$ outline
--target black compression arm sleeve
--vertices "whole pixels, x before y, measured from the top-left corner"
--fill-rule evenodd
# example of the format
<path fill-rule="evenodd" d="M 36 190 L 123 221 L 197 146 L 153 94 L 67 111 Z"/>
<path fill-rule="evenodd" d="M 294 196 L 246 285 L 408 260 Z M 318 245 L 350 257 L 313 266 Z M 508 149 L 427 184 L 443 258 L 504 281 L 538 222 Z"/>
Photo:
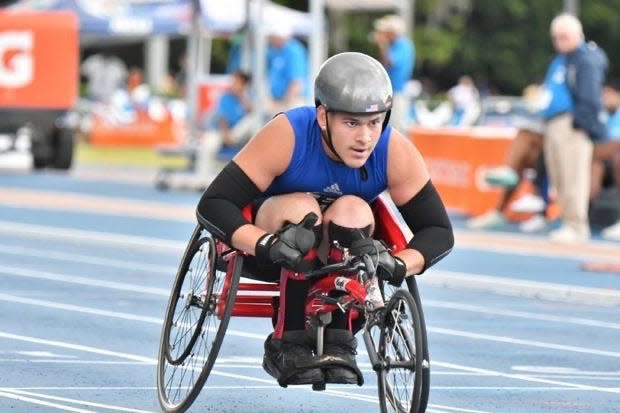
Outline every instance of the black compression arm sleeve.
<path fill-rule="evenodd" d="M 398 206 L 399 210 L 414 236 L 408 244 L 409 248 L 419 251 L 425 259 L 424 267 L 420 273 L 422 273 L 444 257 L 450 252 L 454 244 L 454 237 L 451 224 L 443 203 L 430 179 L 419 192 L 410 200 L 402 206 Z"/>
<path fill-rule="evenodd" d="M 240 227 L 249 223 L 242 215 L 241 209 L 256 198 L 261 192 L 254 183 L 237 164 L 231 160 L 217 176 L 203 194 L 198 204 L 196 212 L 198 221 L 215 236 L 230 244 L 233 233 Z"/>

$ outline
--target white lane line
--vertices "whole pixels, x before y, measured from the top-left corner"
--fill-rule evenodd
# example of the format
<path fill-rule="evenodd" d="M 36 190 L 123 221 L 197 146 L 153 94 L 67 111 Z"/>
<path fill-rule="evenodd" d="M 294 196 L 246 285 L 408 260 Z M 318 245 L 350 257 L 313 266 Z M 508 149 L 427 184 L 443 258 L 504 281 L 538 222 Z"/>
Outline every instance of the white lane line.
<path fill-rule="evenodd" d="M 497 294 L 556 301 L 582 303 L 601 306 L 620 306 L 620 291 L 597 288 L 578 287 L 574 285 L 529 281 L 512 278 L 446 271 L 439 271 L 431 269 L 427 275 L 419 278 L 419 284 L 488 292 Z M 97 245 L 104 244 L 113 245 L 120 248 L 138 248 L 151 252 L 156 249 L 177 255 L 185 249 L 186 241 L 175 241 L 158 238 L 134 236 L 104 232 L 92 231 L 28 224 L 23 224 L 0 220 L 0 234 L 5 233 L 17 237 L 24 237 L 44 239 L 80 241 L 78 242 Z"/>
<path fill-rule="evenodd" d="M 498 336 L 444 328 L 436 327 L 427 327 L 427 331 L 438 334 L 470 338 L 470 339 L 492 341 L 526 346 L 566 351 L 615 358 L 620 358 L 620 352 L 609 351 L 575 346 L 544 342 L 532 340 L 519 339 L 505 336 Z"/>
<path fill-rule="evenodd" d="M 427 275 L 419 278 L 420 285 L 429 285 L 439 287 L 443 287 L 489 292 L 496 294 L 548 300 L 608 307 L 620 306 L 620 290 L 585 287 L 575 285 L 541 282 L 469 273 L 431 270 Z"/>
<path fill-rule="evenodd" d="M 0 338 L 4 338 L 9 339 L 69 349 L 111 356 L 137 361 L 142 361 L 146 363 L 156 364 L 158 360 L 142 356 L 126 353 L 107 350 L 99 348 L 52 340 L 43 339 L 35 337 L 19 335 L 0 331 Z M 244 375 L 228 373 L 216 370 L 212 370 L 212 374 L 224 377 L 254 382 L 273 386 L 275 389 L 273 379 L 265 379 Z M 349 393 L 332 391 L 322 393 L 330 396 L 355 400 L 378 403 L 376 396 L 372 399 L 365 395 L 354 395 Z M 316 394 L 310 387 L 305 386 L 303 387 L 293 387 L 293 389 L 309 392 Z"/>
<path fill-rule="evenodd" d="M 35 397 L 40 399 L 44 399 L 69 403 L 81 404 L 85 405 L 89 407 L 126 412 L 141 413 L 151 413 L 151 411 L 134 409 L 115 405 L 98 403 L 70 398 L 49 395 L 27 391 L 14 389 L 9 389 L 6 391 L 13 393 L 21 395 Z"/>
<path fill-rule="evenodd" d="M 473 372 L 483 373 L 499 377 L 525 381 L 530 382 L 534 382 L 560 386 L 584 390 L 595 391 L 599 392 L 620 394 L 620 389 L 618 388 L 603 387 L 597 386 L 580 384 L 555 380 L 546 379 L 523 374 L 505 373 L 498 371 L 480 368 L 461 365 L 453 363 L 437 361 L 436 360 L 431 363 L 442 367 Z"/>
<path fill-rule="evenodd" d="M 423 307 L 432 307 L 446 309 L 452 309 L 460 311 L 465 311 L 481 313 L 495 316 L 499 315 L 511 317 L 527 319 L 581 325 L 591 327 L 598 327 L 612 329 L 620 329 L 620 323 L 609 322 L 583 318 L 576 317 L 560 316 L 522 311 L 506 310 L 495 307 L 464 304 L 456 302 L 443 301 L 428 299 L 423 300 Z"/>
<path fill-rule="evenodd" d="M 68 228 L 18 223 L 0 220 L 0 233 L 9 234 L 15 237 L 22 238 L 51 239 L 55 241 L 62 240 L 78 241 L 85 244 L 106 244 L 124 248 L 137 248 L 149 250 L 158 249 L 171 253 L 177 254 L 185 249 L 187 241 L 175 241 L 152 237 L 134 236 L 116 233 L 83 230 Z M 188 239 L 191 234 L 188 233 Z"/>
<path fill-rule="evenodd" d="M 616 352 L 568 345 L 529 340 L 515 338 L 511 337 L 491 335 L 459 330 L 436 327 L 427 327 L 428 331 L 434 333 L 468 338 L 473 339 L 499 342 L 541 348 L 588 354 L 607 357 L 620 358 L 620 353 Z M 0 301 L 7 301 L 11 302 L 57 309 L 91 314 L 96 315 L 161 325 L 162 319 L 157 317 L 141 316 L 135 314 L 104 310 L 94 308 L 19 297 L 11 295 L 0 293 Z M 227 335 L 260 340 L 264 340 L 265 334 L 260 334 L 228 329 L 226 333 Z M 361 355 L 366 353 L 360 350 Z"/>
<path fill-rule="evenodd" d="M 470 372 L 531 382 L 535 382 L 594 391 L 620 394 L 620 389 L 579 384 L 530 376 L 523 374 L 505 373 L 498 371 L 466 366 L 434 360 L 432 364 L 446 368 Z M 156 359 L 122 352 L 118 352 L 94 347 L 64 342 L 14 334 L 0 331 L 0 338 L 15 340 L 86 352 L 148 363 L 155 364 L 157 363 Z M 272 384 L 274 381 L 244 375 L 234 374 L 213 370 L 212 373 L 216 375 L 266 384 Z"/>
<path fill-rule="evenodd" d="M 89 410 L 75 408 L 68 406 L 55 403 L 47 402 L 46 401 L 24 396 L 10 392 L 4 391 L 0 391 L 0 397 L 2 397 L 21 401 L 33 404 L 40 405 L 66 411 L 84 413 L 96 413 L 96 412 Z"/>
<path fill-rule="evenodd" d="M 91 287 L 99 287 L 111 289 L 163 296 L 169 296 L 170 290 L 168 289 L 158 288 L 111 281 L 106 281 L 93 278 L 77 276 L 72 276 L 44 271 L 23 269 L 24 268 L 0 265 L 0 274 L 5 274 L 9 276 L 42 279 L 58 282 L 70 283 L 74 284 L 85 285 Z"/>
<path fill-rule="evenodd" d="M 16 359 L 6 358 L 4 359 L 0 359 L 0 363 L 24 363 L 28 364 L 32 363 L 47 364 L 78 364 L 85 365 L 89 364 L 96 365 L 137 365 L 135 366 L 146 365 L 151 367 L 151 363 L 147 364 L 143 362 L 121 361 L 90 360 L 70 360 L 48 359 Z"/>
<path fill-rule="evenodd" d="M 25 387 L 0 387 L 0 391 L 11 390 L 38 390 L 36 391 L 50 390 L 54 391 L 59 390 L 72 390 L 70 391 L 79 390 L 112 390 L 116 391 L 121 390 L 133 391 L 138 390 L 157 390 L 157 387 L 153 386 L 131 386 L 133 387 L 125 386 L 59 386 L 29 386 Z"/>
<path fill-rule="evenodd" d="M 89 307 L 61 303 L 38 299 L 33 299 L 0 293 L 0 301 L 3 301 L 40 307 L 57 309 L 74 312 L 83 313 L 107 317 L 127 320 L 144 322 L 154 324 L 162 324 L 162 318 L 136 315 L 137 314 L 105 310 Z"/>
<path fill-rule="evenodd" d="M 61 341 L 44 339 L 40 338 L 9 333 L 0 331 L 0 338 L 3 338 L 11 340 L 27 342 L 72 350 L 81 351 L 89 353 L 104 355 L 112 357 L 116 357 L 145 363 L 156 364 L 156 359 L 127 353 L 108 350 L 103 349 L 90 346 L 75 344 Z"/>
<path fill-rule="evenodd" d="M 146 272 L 150 272 L 168 274 L 176 274 L 177 267 L 150 264 L 125 260 L 120 260 L 105 258 L 89 255 L 52 251 L 48 249 L 44 250 L 40 249 L 22 247 L 18 247 L 0 244 L 0 253 L 21 256 L 41 258 L 48 260 L 66 261 L 74 263 L 78 263 L 134 270 Z"/>
<path fill-rule="evenodd" d="M 455 412 L 474 413 L 488 413 L 487 411 L 475 410 L 470 409 L 458 408 L 442 405 L 433 404 L 429 404 L 429 406 L 437 407 L 441 409 L 443 409 L 450 412 Z"/>

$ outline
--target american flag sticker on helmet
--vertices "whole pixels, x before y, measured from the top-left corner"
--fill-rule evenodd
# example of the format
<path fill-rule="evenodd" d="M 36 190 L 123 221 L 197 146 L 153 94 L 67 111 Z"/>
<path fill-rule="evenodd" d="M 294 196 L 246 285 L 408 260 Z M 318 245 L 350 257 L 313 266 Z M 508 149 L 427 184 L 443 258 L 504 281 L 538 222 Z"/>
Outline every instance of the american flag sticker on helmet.
<path fill-rule="evenodd" d="M 378 111 L 378 106 L 377 104 L 373 104 L 371 105 L 367 105 L 365 109 L 366 112 L 374 112 Z"/>

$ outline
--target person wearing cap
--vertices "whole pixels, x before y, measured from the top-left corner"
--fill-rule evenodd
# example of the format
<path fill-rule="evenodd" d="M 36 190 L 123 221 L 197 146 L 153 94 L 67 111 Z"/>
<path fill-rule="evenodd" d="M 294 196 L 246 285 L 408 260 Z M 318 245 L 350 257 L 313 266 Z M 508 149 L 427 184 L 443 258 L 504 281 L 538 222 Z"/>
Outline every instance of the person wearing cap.
<path fill-rule="evenodd" d="M 308 72 L 308 58 L 305 46 L 293 36 L 292 27 L 282 22 L 269 27 L 268 38 L 269 45 L 267 57 L 267 73 L 269 82 L 270 100 L 266 106 L 267 112 L 272 115 L 295 106 L 302 105 L 306 91 Z"/>
<path fill-rule="evenodd" d="M 314 82 L 315 106 L 300 106 L 278 114 L 263 127 L 222 170 L 203 194 L 197 206 L 197 220 L 214 235 L 230 245 L 248 254 L 244 262 L 244 269 L 263 281 L 280 281 L 280 306 L 274 332 L 266 339 L 263 366 L 281 385 L 321 383 L 360 383 L 361 375 L 354 358 L 357 341 L 349 328 L 348 315 L 336 310 L 325 334 L 324 353 L 338 364 L 318 368 L 305 328 L 305 300 L 311 283 L 299 273 L 326 261 L 330 250 L 337 243 L 355 256 L 373 252 L 381 279 L 398 286 L 405 278 L 422 273 L 449 253 L 454 243 L 452 227 L 444 206 L 430 179 L 424 160 L 413 142 L 389 124 L 394 93 L 388 75 L 380 62 L 366 54 L 347 52 L 332 56 L 323 63 Z M 405 249 L 394 254 L 372 236 L 375 223 L 370 205 L 384 190 L 389 194 L 414 236 Z M 241 210 L 250 207 L 252 219 L 246 219 Z M 280 272 L 282 266 L 293 271 Z"/>
<path fill-rule="evenodd" d="M 404 20 L 399 15 L 388 15 L 374 21 L 374 27 L 373 38 L 379 48 L 380 56 L 380 60 L 384 65 L 391 80 L 394 92 L 394 99 L 392 111 L 392 124 L 402 132 L 405 132 L 408 125 L 408 113 L 409 103 L 405 88 L 407 83 L 411 78 L 413 74 L 415 63 L 415 47 L 413 41 L 406 35 L 406 25 Z"/>

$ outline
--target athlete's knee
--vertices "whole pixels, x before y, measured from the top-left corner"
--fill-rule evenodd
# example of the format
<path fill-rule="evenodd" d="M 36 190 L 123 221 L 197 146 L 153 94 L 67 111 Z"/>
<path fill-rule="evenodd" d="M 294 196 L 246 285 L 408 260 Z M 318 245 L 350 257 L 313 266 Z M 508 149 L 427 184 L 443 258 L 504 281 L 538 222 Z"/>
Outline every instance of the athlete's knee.
<path fill-rule="evenodd" d="M 361 198 L 351 195 L 347 195 L 339 198 L 329 207 L 325 214 L 324 222 L 333 222 L 339 226 L 351 228 L 363 228 L 369 226 L 374 227 L 374 218 L 372 210 L 369 204 Z"/>
<path fill-rule="evenodd" d="M 292 223 L 296 224 L 302 221 L 305 216 L 309 213 L 315 213 L 319 218 L 316 225 L 320 225 L 322 221 L 322 215 L 320 207 L 316 199 L 309 194 L 301 193 L 293 193 L 289 194 L 281 195 L 271 197 L 265 200 L 257 212 L 255 221 L 256 225 L 268 231 L 272 232 L 280 228 L 287 223 Z"/>

